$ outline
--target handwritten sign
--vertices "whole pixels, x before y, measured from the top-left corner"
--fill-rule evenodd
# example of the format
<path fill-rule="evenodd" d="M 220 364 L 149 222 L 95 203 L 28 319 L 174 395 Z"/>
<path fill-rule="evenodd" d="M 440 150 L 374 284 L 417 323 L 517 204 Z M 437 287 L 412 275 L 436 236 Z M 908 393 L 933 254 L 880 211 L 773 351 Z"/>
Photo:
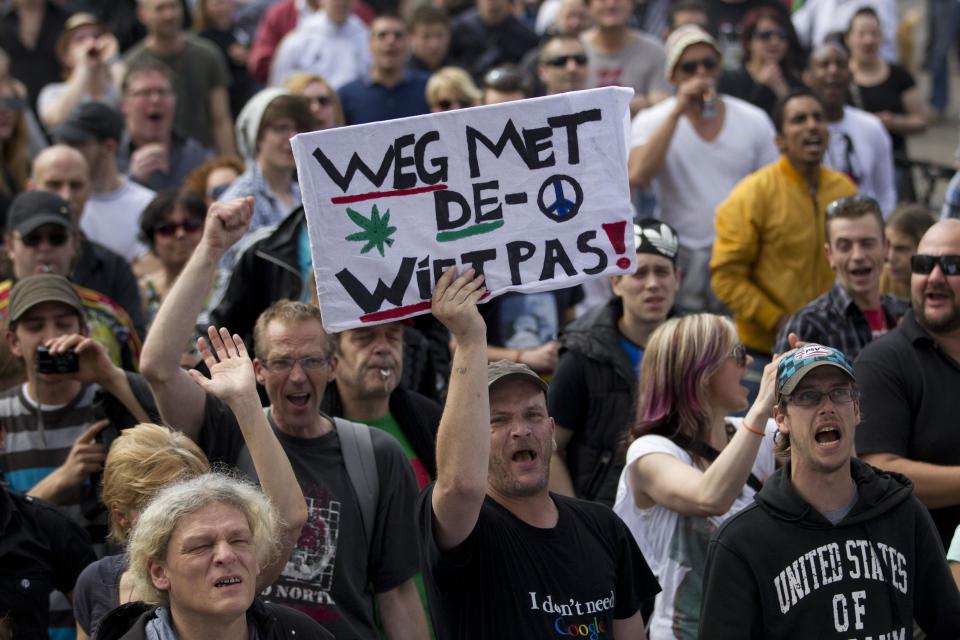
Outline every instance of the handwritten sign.
<path fill-rule="evenodd" d="M 450 265 L 484 272 L 491 297 L 510 291 L 542 291 L 572 286 L 588 279 L 633 271 L 635 263 L 626 161 L 631 90 L 606 88 L 298 135 L 292 141 L 303 197 L 319 299 L 326 329 L 333 331 L 396 320 L 429 311 L 432 287 Z"/>

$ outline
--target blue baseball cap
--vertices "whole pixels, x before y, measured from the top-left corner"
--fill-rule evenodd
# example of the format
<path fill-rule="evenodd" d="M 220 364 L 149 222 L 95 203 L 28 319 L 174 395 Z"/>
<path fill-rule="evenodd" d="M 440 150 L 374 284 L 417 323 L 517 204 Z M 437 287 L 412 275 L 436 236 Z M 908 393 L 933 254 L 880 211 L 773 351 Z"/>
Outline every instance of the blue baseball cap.
<path fill-rule="evenodd" d="M 807 373 L 820 366 L 828 365 L 838 368 L 848 375 L 851 379 L 855 379 L 853 368 L 850 362 L 842 352 L 834 348 L 814 343 L 810 343 L 789 352 L 780 360 L 777 371 L 777 390 L 779 396 L 788 395 L 793 391 Z"/>

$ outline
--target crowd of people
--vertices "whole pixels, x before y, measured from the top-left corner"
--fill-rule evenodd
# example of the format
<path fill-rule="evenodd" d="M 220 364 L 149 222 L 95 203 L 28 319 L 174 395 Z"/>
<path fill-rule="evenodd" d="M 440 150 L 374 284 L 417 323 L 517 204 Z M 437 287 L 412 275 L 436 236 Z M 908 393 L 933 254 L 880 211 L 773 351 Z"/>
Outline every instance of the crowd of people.
<path fill-rule="evenodd" d="M 429 638 L 960 638 L 960 251 L 960 174 L 949 184 L 941 213 L 917 203 L 908 151 L 910 141 L 949 105 L 948 58 L 960 15 L 953 2 L 929 0 L 931 94 L 925 97 L 909 71 L 894 0 L 541 0 L 0 0 L 0 323 L 0 639 Z M 290 139 L 300 133 L 605 87 L 632 88 L 626 166 L 634 218 L 635 271 L 542 292 L 489 295 L 483 273 L 459 264 L 436 276 L 429 315 L 333 333 L 323 329 L 305 209 Z"/>

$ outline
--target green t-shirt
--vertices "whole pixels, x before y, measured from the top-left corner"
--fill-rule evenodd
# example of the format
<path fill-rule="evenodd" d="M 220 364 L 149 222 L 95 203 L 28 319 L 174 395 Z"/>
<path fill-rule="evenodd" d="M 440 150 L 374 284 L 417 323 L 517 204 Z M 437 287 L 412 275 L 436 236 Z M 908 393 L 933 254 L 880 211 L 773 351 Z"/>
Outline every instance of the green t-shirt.
<path fill-rule="evenodd" d="M 421 490 L 430 482 L 430 478 L 426 468 L 415 452 L 410 442 L 391 413 L 388 414 L 378 419 L 372 420 L 358 420 L 356 421 L 384 431 L 393 436 L 400 444 L 405 454 L 410 461 L 417 479 L 418 488 Z"/>

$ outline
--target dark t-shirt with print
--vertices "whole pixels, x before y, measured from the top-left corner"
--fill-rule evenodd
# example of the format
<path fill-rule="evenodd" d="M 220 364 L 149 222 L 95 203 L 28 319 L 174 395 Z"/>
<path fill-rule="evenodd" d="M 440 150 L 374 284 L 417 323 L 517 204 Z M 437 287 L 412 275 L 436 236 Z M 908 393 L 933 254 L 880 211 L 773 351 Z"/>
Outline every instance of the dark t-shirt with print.
<path fill-rule="evenodd" d="M 280 578 L 262 593 L 266 601 L 291 606 L 307 614 L 340 639 L 373 638 L 379 635 L 375 627 L 372 594 L 390 590 L 411 578 L 418 572 L 416 549 L 417 540 L 412 517 L 416 496 L 416 484 L 410 465 L 400 446 L 392 436 L 377 429 L 371 430 L 380 488 L 373 535 L 368 551 L 363 530 L 361 511 L 341 454 L 339 436 L 335 430 L 316 438 L 296 438 L 274 430 L 290 461 L 307 503 L 308 519 Z M 230 409 L 217 399 L 208 396 L 200 445 L 211 461 L 236 465 L 244 445 L 239 427 Z"/>
<path fill-rule="evenodd" d="M 584 296 L 582 287 L 578 286 L 545 292 L 524 293 L 508 292 L 480 306 L 480 311 L 487 325 L 487 340 L 490 345 L 513 349 L 526 349 L 535 348 L 557 338 L 561 327 L 564 312 L 581 301 Z"/>
<path fill-rule="evenodd" d="M 430 604 L 439 638 L 460 639 L 519 638 L 556 639 L 588 630 L 586 637 L 613 638 L 613 620 L 633 617 L 643 602 L 661 590 L 627 527 L 609 508 L 598 504 L 551 494 L 559 512 L 557 526 L 545 530 L 526 524 L 489 497 L 485 498 L 475 529 L 459 547 L 441 552 L 433 536 L 432 484 L 419 496 L 418 515 Z"/>

